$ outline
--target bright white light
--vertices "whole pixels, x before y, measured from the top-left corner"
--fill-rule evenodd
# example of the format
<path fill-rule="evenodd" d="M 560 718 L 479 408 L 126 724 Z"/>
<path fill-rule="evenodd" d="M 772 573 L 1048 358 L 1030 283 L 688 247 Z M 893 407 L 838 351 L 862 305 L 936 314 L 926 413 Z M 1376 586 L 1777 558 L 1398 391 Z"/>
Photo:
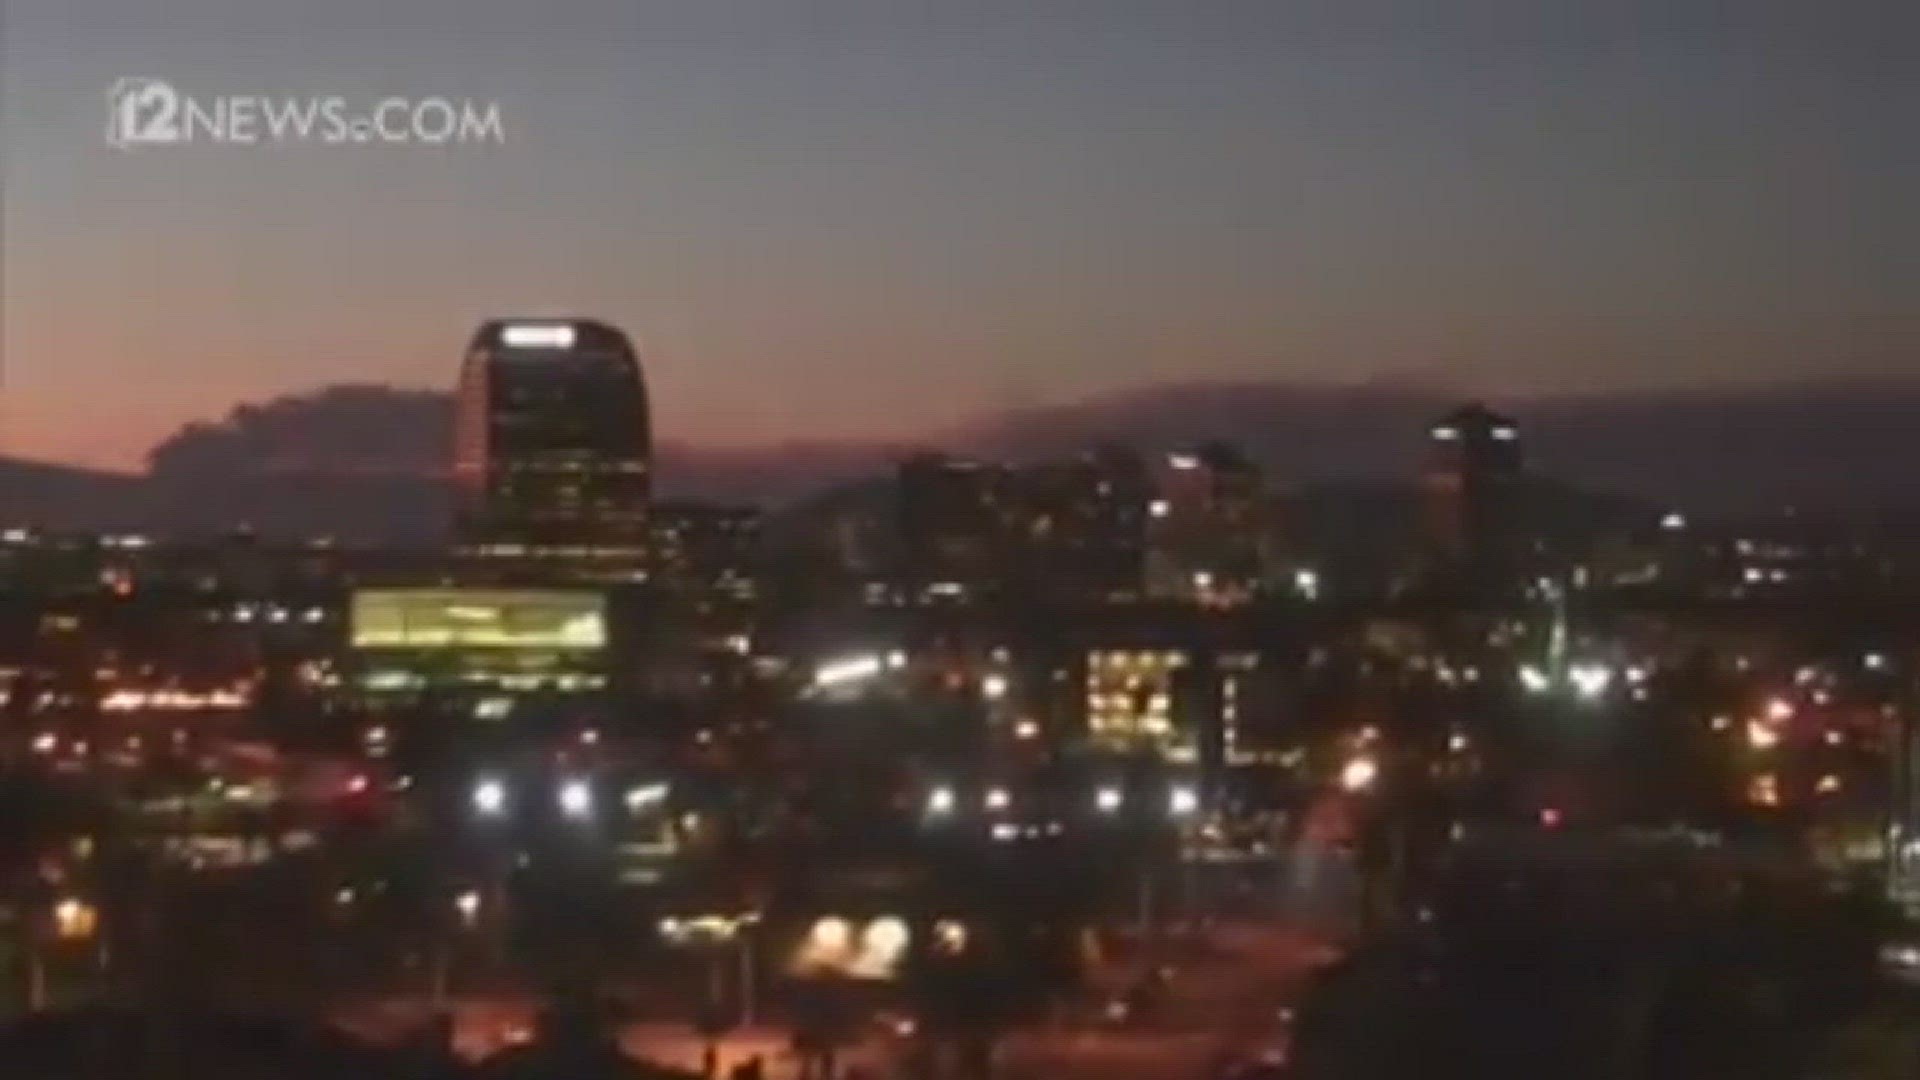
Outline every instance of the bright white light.
<path fill-rule="evenodd" d="M 1107 786 L 1099 789 L 1096 794 L 1096 807 L 1102 813 L 1109 814 L 1116 813 L 1121 807 L 1123 803 L 1123 792 L 1117 787 Z"/>
<path fill-rule="evenodd" d="M 1447 426 L 1443 426 L 1434 428 L 1431 433 L 1433 438 L 1440 441 L 1455 441 L 1458 437 L 1458 432 L 1455 428 Z"/>
<path fill-rule="evenodd" d="M 1166 518 L 1170 512 L 1170 504 L 1168 500 L 1162 499 L 1150 501 L 1149 508 L 1150 515 L 1155 518 Z"/>
<path fill-rule="evenodd" d="M 1372 787 L 1378 778 L 1378 764 L 1370 757 L 1361 756 L 1349 760 L 1342 768 L 1339 779 L 1340 786 L 1346 791 L 1355 793 L 1364 791 Z"/>
<path fill-rule="evenodd" d="M 886 655 L 886 667 L 895 671 L 903 668 L 907 665 L 908 658 L 906 653 L 901 650 L 893 650 Z"/>
<path fill-rule="evenodd" d="M 1598 664 L 1577 664 L 1569 669 L 1567 677 L 1581 698 L 1590 700 L 1602 696 L 1611 684 L 1613 677 L 1613 671 L 1604 665 Z"/>
<path fill-rule="evenodd" d="M 824 663 L 817 668 L 814 677 L 814 686 L 821 688 L 837 686 L 872 678 L 883 671 L 882 659 L 875 655 L 866 655 Z"/>
<path fill-rule="evenodd" d="M 625 793 L 624 800 L 629 811 L 637 813 L 664 802 L 669 792 L 669 786 L 664 783 L 651 783 L 632 787 Z"/>
<path fill-rule="evenodd" d="M 506 326 L 502 332 L 502 340 L 507 346 L 521 348 L 544 348 L 565 349 L 574 347 L 576 339 L 575 329 L 570 325 L 534 325 L 523 324 Z"/>
<path fill-rule="evenodd" d="M 1540 694 L 1548 692 L 1552 686 L 1550 678 L 1536 666 L 1530 665 L 1521 665 L 1518 670 L 1519 679 L 1524 689 L 1529 693 Z"/>
<path fill-rule="evenodd" d="M 508 794 L 504 782 L 494 778 L 484 778 L 475 784 L 471 797 L 472 806 L 476 813 L 483 817 L 492 818 L 502 816 L 507 809 Z"/>
<path fill-rule="evenodd" d="M 1177 817 L 1189 816 L 1199 809 L 1199 794 L 1193 787 L 1185 785 L 1176 785 L 1170 789 L 1168 804 L 1170 814 Z"/>
<path fill-rule="evenodd" d="M 1011 802 L 1010 793 L 1004 787 L 992 787 L 986 793 L 984 801 L 986 808 L 990 811 L 1002 811 L 1008 808 Z"/>
<path fill-rule="evenodd" d="M 1009 681 L 1005 676 L 997 674 L 989 674 L 981 680 L 981 690 L 984 697 L 988 700 L 999 700 L 1005 697 L 1009 688 Z"/>
<path fill-rule="evenodd" d="M 991 836 L 995 841 L 1006 842 L 1018 839 L 1020 832 L 1019 826 L 1009 823 L 1002 822 L 994 825 L 991 831 Z"/>
<path fill-rule="evenodd" d="M 43 755 L 53 753 L 58 747 L 58 738 L 53 734 L 44 732 L 35 736 L 32 742 L 32 748 L 35 753 Z"/>
<path fill-rule="evenodd" d="M 903 920 L 895 916 L 882 916 L 869 923 L 862 934 L 862 945 L 869 952 L 891 960 L 905 950 L 911 939 L 909 927 Z"/>
<path fill-rule="evenodd" d="M 1302 568 L 1295 571 L 1293 578 L 1295 591 L 1306 599 L 1310 600 L 1318 598 L 1320 587 L 1320 578 L 1317 572 L 1309 568 Z"/>
<path fill-rule="evenodd" d="M 1678 512 L 1670 512 L 1661 519 L 1661 528 L 1671 531 L 1677 531 L 1685 529 L 1687 524 L 1686 518 Z"/>
<path fill-rule="evenodd" d="M 92 937 L 98 927 L 99 917 L 98 909 L 92 904 L 79 898 L 67 897 L 54 904 L 53 912 L 56 933 L 61 939 L 74 940 Z"/>
<path fill-rule="evenodd" d="M 1766 715 L 1769 720 L 1776 722 L 1783 722 L 1792 718 L 1794 714 L 1794 707 L 1791 702 L 1783 698 L 1773 698 L 1766 705 Z"/>
<path fill-rule="evenodd" d="M 853 928 L 846 919 L 830 916 L 816 920 L 809 933 L 808 943 L 814 949 L 822 953 L 843 953 L 849 949 L 853 940 Z"/>
<path fill-rule="evenodd" d="M 1465 734 L 1456 732 L 1450 735 L 1448 741 L 1448 747 L 1449 751 L 1457 753 L 1466 751 L 1468 744 L 1468 739 Z"/>
<path fill-rule="evenodd" d="M 1774 728 L 1762 722 L 1750 721 L 1746 727 L 1746 736 L 1748 744 L 1753 750 L 1768 750 L 1778 745 L 1781 739 L 1780 733 Z"/>
<path fill-rule="evenodd" d="M 1199 467 L 1199 459 L 1195 454 L 1175 452 L 1169 454 L 1167 459 L 1170 466 L 1177 470 L 1191 470 Z"/>
<path fill-rule="evenodd" d="M 558 791 L 557 801 L 561 812 L 565 817 L 575 820 L 584 820 L 592 815 L 594 801 L 592 787 L 588 782 L 582 779 L 572 779 L 563 782 Z"/>
<path fill-rule="evenodd" d="M 1016 738 L 1023 740 L 1029 740 L 1037 738 L 1040 734 L 1040 725 L 1032 719 L 1022 719 L 1015 726 L 1014 734 Z"/>
<path fill-rule="evenodd" d="M 479 913 L 481 902 L 480 896 L 477 891 L 468 890 L 458 895 L 455 900 L 456 909 L 464 921 L 470 924 L 475 921 Z"/>
<path fill-rule="evenodd" d="M 1507 426 L 1500 426 L 1492 429 L 1492 437 L 1497 440 L 1502 441 L 1511 441 L 1517 439 L 1517 431 L 1513 427 Z"/>
<path fill-rule="evenodd" d="M 1881 653 L 1868 653 L 1863 658 L 1863 666 L 1867 669 L 1873 671 L 1884 671 L 1887 666 L 1887 658 Z"/>
<path fill-rule="evenodd" d="M 954 811 L 956 803 L 955 793 L 951 787 L 941 786 L 933 789 L 928 793 L 926 803 L 926 812 L 932 816 L 945 816 L 950 814 Z"/>

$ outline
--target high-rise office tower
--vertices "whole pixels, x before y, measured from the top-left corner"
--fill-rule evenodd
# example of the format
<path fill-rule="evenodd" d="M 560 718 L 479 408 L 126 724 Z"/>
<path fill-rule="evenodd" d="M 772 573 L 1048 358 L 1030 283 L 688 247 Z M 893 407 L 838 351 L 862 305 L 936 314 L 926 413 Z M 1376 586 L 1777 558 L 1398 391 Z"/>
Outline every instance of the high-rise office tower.
<path fill-rule="evenodd" d="M 1434 423 L 1428 431 L 1428 456 L 1423 479 L 1427 542 L 1436 561 L 1483 583 L 1514 568 L 1525 543 L 1523 513 L 1525 469 L 1517 427 L 1514 421 L 1476 403 L 1459 408 Z"/>
<path fill-rule="evenodd" d="M 646 554 L 651 474 L 651 444 L 648 399 L 638 359 L 626 337 L 611 325 L 584 319 L 502 319 L 481 325 L 465 358 L 458 391 L 454 465 L 461 542 L 470 549 L 488 554 L 636 560 Z"/>
<path fill-rule="evenodd" d="M 1148 589 L 1156 598 L 1188 600 L 1212 606 L 1232 606 L 1249 601 L 1262 586 L 1274 551 L 1272 514 L 1262 470 L 1235 445 L 1215 442 L 1159 456 L 1153 470 L 1153 497 L 1149 505 Z"/>
<path fill-rule="evenodd" d="M 901 463 L 896 474 L 896 506 L 900 569 L 905 594 L 915 602 L 972 600 L 998 592 L 1004 537 L 1005 470 L 999 466 L 936 454 L 921 454 Z"/>
<path fill-rule="evenodd" d="M 1070 604 L 1096 604 L 1137 600 L 1142 587 L 1148 481 L 1141 457 L 1126 447 L 1108 445 L 1059 461 L 1025 465 L 1009 475 L 1007 579 L 1028 600 Z"/>

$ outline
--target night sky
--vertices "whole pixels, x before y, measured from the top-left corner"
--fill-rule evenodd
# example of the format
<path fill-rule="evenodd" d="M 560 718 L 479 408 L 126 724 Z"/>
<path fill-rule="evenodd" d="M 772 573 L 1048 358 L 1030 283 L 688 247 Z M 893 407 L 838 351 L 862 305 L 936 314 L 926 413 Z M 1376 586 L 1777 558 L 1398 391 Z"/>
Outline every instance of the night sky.
<path fill-rule="evenodd" d="M 1152 383 L 1216 378 L 1356 379 L 1436 371 L 1503 399 L 1839 374 L 1913 374 L 1920 357 L 1920 17 L 1892 2 L 1804 4 L 1806 15 L 1769 21 L 1778 4 L 1606 3 L 1316 5 L 1277 3 L 889 3 L 398 0 L 320 4 L 264 0 L 5 0 L 1 453 L 126 468 L 177 426 L 244 402 L 347 380 L 448 387 L 474 323 L 500 312 L 589 312 L 625 326 L 643 345 L 660 432 L 715 444 L 797 437 L 909 437 L 980 413 Z M 137 74 L 205 93 L 458 95 L 500 101 L 508 140 L 500 147 L 114 150 L 103 141 L 108 84 Z M 1714 22 L 1720 6 L 1751 7 L 1745 26 Z"/>

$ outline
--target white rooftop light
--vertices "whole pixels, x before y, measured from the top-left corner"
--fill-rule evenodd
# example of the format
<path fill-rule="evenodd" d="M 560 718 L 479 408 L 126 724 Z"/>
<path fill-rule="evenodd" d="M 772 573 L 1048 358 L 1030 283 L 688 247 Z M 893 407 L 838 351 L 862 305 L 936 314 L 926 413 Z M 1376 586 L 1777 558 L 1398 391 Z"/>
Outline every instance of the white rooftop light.
<path fill-rule="evenodd" d="M 551 348 L 564 349 L 574 347 L 576 336 L 574 327 L 566 324 L 517 324 L 505 327 L 502 332 L 502 340 L 507 346 L 525 348 Z"/>

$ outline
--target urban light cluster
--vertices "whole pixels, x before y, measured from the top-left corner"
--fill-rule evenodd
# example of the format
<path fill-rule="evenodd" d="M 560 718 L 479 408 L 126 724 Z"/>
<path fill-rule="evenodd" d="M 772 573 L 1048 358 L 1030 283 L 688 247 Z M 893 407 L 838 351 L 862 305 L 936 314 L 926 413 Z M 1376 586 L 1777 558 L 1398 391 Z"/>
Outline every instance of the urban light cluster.
<path fill-rule="evenodd" d="M 1165 806 L 1168 815 L 1177 818 L 1190 816 L 1200 811 L 1200 793 L 1191 783 L 1175 783 L 1166 789 Z M 935 819 L 948 818 L 958 811 L 959 803 L 958 794 L 952 785 L 941 784 L 930 788 L 925 796 L 924 811 L 926 816 Z M 1127 806 L 1127 794 L 1123 786 L 1116 784 L 1104 784 L 1097 787 L 1092 794 L 1092 809 L 1101 816 L 1116 816 Z M 981 794 L 981 806 L 988 814 L 1000 814 L 1011 810 L 1014 801 L 1011 791 L 1003 785 L 992 785 Z"/>
<path fill-rule="evenodd" d="M 135 712 L 149 710 L 228 710 L 244 708 L 251 704 L 251 695 L 244 690 L 220 688 L 202 692 L 174 689 L 120 689 L 109 692 L 100 699 L 99 707 L 102 712 Z"/>
<path fill-rule="evenodd" d="M 860 924 L 843 916 L 823 916 L 814 922 L 791 957 L 789 965 L 795 974 L 806 975 L 832 974 L 855 979 L 888 979 L 894 976 L 913 938 L 912 932 L 906 921 L 899 916 L 883 915 Z"/>
<path fill-rule="evenodd" d="M 553 789 L 554 806 L 563 819 L 578 823 L 590 822 L 596 814 L 598 801 L 594 783 L 583 777 L 568 777 L 560 780 Z M 496 820 L 508 817 L 512 809 L 512 794 L 506 781 L 497 777 L 482 777 L 473 784 L 469 796 L 470 806 L 475 815 L 483 819 Z M 639 814 L 661 806 L 669 794 L 669 786 L 661 781 L 634 786 L 624 793 L 623 802 L 629 812 Z"/>

